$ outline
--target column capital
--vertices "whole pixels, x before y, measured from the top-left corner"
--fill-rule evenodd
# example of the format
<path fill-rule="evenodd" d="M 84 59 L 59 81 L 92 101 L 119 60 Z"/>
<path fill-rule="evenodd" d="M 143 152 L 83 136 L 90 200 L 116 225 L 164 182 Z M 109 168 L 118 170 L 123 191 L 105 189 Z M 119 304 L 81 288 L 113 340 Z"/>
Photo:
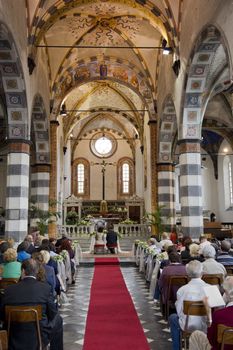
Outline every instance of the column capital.
<path fill-rule="evenodd" d="M 57 126 L 58 127 L 60 125 L 58 121 L 59 120 L 51 120 L 50 123 L 51 126 Z"/>
<path fill-rule="evenodd" d="M 46 172 L 50 173 L 50 170 L 51 164 L 45 163 L 43 164 L 34 164 L 30 167 L 32 167 L 32 173 L 46 173 Z"/>
<path fill-rule="evenodd" d="M 179 152 L 180 154 L 185 153 L 200 153 L 201 149 L 200 142 L 201 144 L 201 140 L 199 139 L 191 139 L 193 140 L 187 139 L 183 139 L 178 141 L 179 148 Z"/>
<path fill-rule="evenodd" d="M 163 171 L 165 171 L 174 172 L 175 168 L 175 167 L 174 163 L 157 163 L 157 168 L 158 172 Z"/>
<path fill-rule="evenodd" d="M 156 126 L 157 124 L 157 120 L 156 119 L 153 119 L 149 120 L 147 124 L 150 126 Z"/>
<path fill-rule="evenodd" d="M 32 141 L 28 140 L 19 140 L 9 139 L 8 141 L 7 139 L 8 147 L 8 153 L 23 153 L 30 154 L 30 146 L 32 145 Z"/>

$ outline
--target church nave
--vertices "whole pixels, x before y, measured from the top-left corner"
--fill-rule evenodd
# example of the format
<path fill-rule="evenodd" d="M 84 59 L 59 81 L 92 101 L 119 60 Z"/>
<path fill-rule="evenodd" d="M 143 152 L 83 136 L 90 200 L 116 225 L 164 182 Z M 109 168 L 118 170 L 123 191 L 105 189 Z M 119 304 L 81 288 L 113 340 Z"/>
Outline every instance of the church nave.
<path fill-rule="evenodd" d="M 149 299 L 149 291 L 143 275 L 138 272 L 138 268 L 131 266 L 121 266 L 121 271 L 127 287 L 132 299 L 150 348 L 152 350 L 171 350 L 171 345 L 170 332 L 160 312 L 160 308 L 154 304 L 154 302 Z M 67 295 L 68 301 L 64 303 L 60 309 L 60 313 L 63 318 L 64 326 L 64 350 L 83 350 L 83 345 L 85 332 L 86 320 L 88 311 L 90 296 L 90 291 L 94 270 L 94 266 L 88 263 L 78 268 L 75 285 L 70 286 Z M 117 299 L 113 302 L 117 303 Z M 116 328 L 113 332 L 117 332 Z M 125 331 L 127 334 L 127 329 Z"/>

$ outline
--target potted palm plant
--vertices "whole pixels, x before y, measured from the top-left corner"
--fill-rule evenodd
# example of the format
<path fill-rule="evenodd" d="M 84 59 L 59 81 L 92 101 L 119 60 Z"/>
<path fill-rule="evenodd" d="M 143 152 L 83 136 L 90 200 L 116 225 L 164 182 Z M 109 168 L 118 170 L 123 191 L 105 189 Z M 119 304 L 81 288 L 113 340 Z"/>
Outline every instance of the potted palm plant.
<path fill-rule="evenodd" d="M 31 202 L 30 209 L 31 218 L 35 219 L 35 222 L 38 230 L 42 236 L 43 236 L 48 233 L 48 225 L 57 221 L 60 216 L 60 212 L 56 211 L 57 201 L 53 200 L 49 200 L 49 210 L 44 210 L 39 207 L 38 204 L 32 203 Z"/>
<path fill-rule="evenodd" d="M 169 219 L 169 216 L 166 217 L 166 219 L 164 219 L 163 210 L 166 206 L 164 205 L 160 205 L 162 206 L 158 206 L 154 211 L 150 213 L 146 213 L 145 218 L 148 224 L 151 225 L 152 229 L 152 233 L 157 235 L 157 236 L 160 241 L 161 237 L 161 236 L 165 229 L 167 222 L 164 222 Z"/>

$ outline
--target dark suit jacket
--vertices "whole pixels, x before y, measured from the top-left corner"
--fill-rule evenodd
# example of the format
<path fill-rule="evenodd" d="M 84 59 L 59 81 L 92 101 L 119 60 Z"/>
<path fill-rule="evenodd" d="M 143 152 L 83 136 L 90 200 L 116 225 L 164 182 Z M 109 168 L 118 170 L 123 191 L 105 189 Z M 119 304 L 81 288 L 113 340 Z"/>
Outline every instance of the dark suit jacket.
<path fill-rule="evenodd" d="M 117 236 L 116 232 L 115 232 L 111 230 L 110 232 L 109 230 L 106 236 L 107 246 L 109 245 L 113 245 L 117 244 Z"/>
<path fill-rule="evenodd" d="M 33 278 L 29 277 L 24 279 L 16 284 L 9 286 L 5 291 L 3 299 L 3 311 L 5 305 L 36 305 L 40 304 L 42 307 L 42 312 L 43 316 L 42 321 L 40 321 L 42 341 L 46 346 L 49 342 L 49 339 L 52 327 L 53 327 L 56 321 L 58 314 L 51 291 L 51 287 L 47 283 L 39 282 Z M 29 343 L 35 344 L 35 348 L 36 350 L 36 337 L 35 328 L 34 324 L 29 323 L 25 324 L 18 324 L 13 324 L 12 331 L 12 336 L 10 336 L 10 340 L 9 349 L 22 350 L 29 349 Z M 29 350 L 34 350 L 34 349 L 31 345 Z M 22 337 L 22 331 L 26 335 Z"/>

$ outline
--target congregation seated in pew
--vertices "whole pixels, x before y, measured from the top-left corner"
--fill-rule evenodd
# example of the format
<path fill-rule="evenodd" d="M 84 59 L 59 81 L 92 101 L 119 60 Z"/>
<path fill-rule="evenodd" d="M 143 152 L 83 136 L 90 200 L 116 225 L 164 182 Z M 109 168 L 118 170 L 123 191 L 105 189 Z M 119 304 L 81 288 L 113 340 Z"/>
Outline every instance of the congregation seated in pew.
<path fill-rule="evenodd" d="M 1 277 L 4 278 L 12 278 L 19 279 L 21 274 L 21 263 L 17 261 L 17 254 L 16 250 L 12 248 L 8 248 L 3 254 L 3 258 L 2 271 L 0 274 Z"/>
<path fill-rule="evenodd" d="M 165 266 L 163 269 L 158 282 L 159 290 L 160 290 L 162 303 L 165 304 L 168 296 L 169 279 L 171 276 L 178 275 L 186 275 L 186 270 L 184 265 L 182 265 L 180 256 L 178 253 L 172 252 L 168 255 L 169 261 L 169 265 Z M 174 290 L 172 294 L 176 294 L 177 290 Z"/>
<path fill-rule="evenodd" d="M 232 266 L 233 264 L 233 255 L 232 257 L 229 253 L 231 248 L 231 243 L 229 241 L 225 240 L 224 239 L 221 243 L 221 248 L 217 255 L 216 260 L 218 262 L 225 266 Z"/>
<path fill-rule="evenodd" d="M 202 331 L 194 331 L 191 335 L 189 345 L 189 350 L 215 350 L 219 349 L 221 344 L 219 343 L 218 338 L 219 326 L 231 327 L 233 330 L 233 319 L 232 315 L 233 311 L 233 276 L 227 276 L 223 283 L 223 288 L 225 292 L 224 297 L 225 295 L 226 306 L 213 312 L 212 311 L 208 303 L 208 298 L 204 298 L 204 303 L 206 308 L 208 320 L 207 319 L 208 327 L 207 333 Z M 231 332 L 231 345 L 225 345 L 224 349 L 233 349 L 233 335 Z"/>
<path fill-rule="evenodd" d="M 216 254 L 216 252 L 213 246 L 210 244 L 211 245 L 207 245 L 203 248 L 202 253 L 205 259 L 206 260 L 202 263 L 203 265 L 203 273 L 206 274 L 222 274 L 223 276 L 223 277 L 227 275 L 226 270 L 224 266 L 220 263 L 215 260 Z"/>
<path fill-rule="evenodd" d="M 171 314 L 169 317 L 169 324 L 171 329 L 171 333 L 173 344 L 172 346 L 173 350 L 178 350 L 180 347 L 180 331 L 184 330 L 187 316 L 184 313 L 183 307 L 183 303 L 185 300 L 190 301 L 202 301 L 205 296 L 204 287 L 209 285 L 201 279 L 203 272 L 203 267 L 202 263 L 196 260 L 194 260 L 189 262 L 186 266 L 186 270 L 187 274 L 190 279 L 189 283 L 177 290 L 177 300 L 175 304 L 177 313 Z M 199 330 L 206 331 L 206 317 L 202 316 L 190 316 L 189 320 L 188 329 L 191 330 Z"/>
<path fill-rule="evenodd" d="M 183 329 L 186 318 L 185 314 L 187 310 L 183 308 L 183 300 L 197 300 L 199 307 L 202 303 L 202 308 L 199 310 L 201 317 L 198 324 L 198 316 L 189 316 L 190 320 L 190 323 L 188 327 L 188 332 L 183 334 L 189 337 L 192 332 L 197 329 L 207 332 L 207 327 L 206 323 L 207 317 L 207 311 L 200 311 L 204 309 L 203 299 L 205 295 L 204 290 L 204 286 L 208 286 L 208 283 L 214 284 L 214 281 L 207 282 L 206 278 L 219 279 L 218 285 L 221 286 L 223 279 L 226 275 L 227 271 L 222 263 L 218 262 L 218 256 L 229 257 L 227 254 L 230 246 L 228 240 L 223 241 L 221 245 L 216 241 L 201 239 L 201 243 L 199 244 L 195 242 L 189 245 L 189 263 L 185 266 L 190 280 L 186 285 L 178 289 L 177 293 L 176 310 L 175 314 L 170 315 L 169 320 L 173 342 L 173 350 L 180 350 L 180 329 Z M 159 269 L 162 273 L 170 266 L 170 260 L 163 260 L 166 255 L 165 253 L 161 253 L 154 256 L 154 270 L 151 275 L 151 280 L 148 280 L 148 275 L 145 268 L 145 278 L 150 284 L 150 297 L 154 296 L 154 300 L 158 305 L 158 285 L 154 281 L 154 272 L 155 270 L 158 276 Z M 151 251 L 144 244 L 138 244 L 137 247 L 136 256 L 140 256 L 140 250 L 146 249 L 148 255 Z M 168 304 L 167 312 L 165 312 L 165 320 L 169 310 L 170 303 L 166 294 L 160 302 L 160 309 L 161 307 L 161 301 L 164 305 Z M 175 251 L 175 246 L 169 246 L 168 248 L 169 254 Z M 200 247 L 204 242 L 202 252 L 204 256 L 200 255 Z M 206 349 L 221 349 L 218 347 L 210 347 L 206 347 Z M 226 349 L 232 349 L 232 342 L 230 347 L 226 345 Z M 191 349 L 195 350 L 199 349 L 197 345 Z M 153 288 L 151 291 L 151 284 L 155 291 L 153 295 Z M 163 267 L 165 262 L 168 267 Z M 147 260 L 144 261 L 146 267 Z M 147 256 L 144 251 L 143 255 Z M 190 247 L 192 253 L 190 255 Z M 217 335 L 217 327 L 215 331 Z M 229 273 L 232 274 L 232 269 Z M 220 292 L 223 290 L 220 287 Z M 142 271 L 140 264 L 140 271 Z M 231 300 L 233 303 L 233 296 Z M 221 250 L 218 249 L 221 246 Z M 181 253 L 183 250 L 181 247 Z"/>
<path fill-rule="evenodd" d="M 17 284 L 9 286 L 5 290 L 1 306 L 1 313 L 2 321 L 5 321 L 4 314 L 5 316 L 5 306 L 10 305 L 20 306 L 27 305 L 42 305 L 42 313 L 43 317 L 40 323 L 40 327 L 43 345 L 45 346 L 50 343 L 50 350 L 63 350 L 63 332 L 62 319 L 58 312 L 50 286 L 46 283 L 37 280 L 37 276 L 39 269 L 38 263 L 33 259 L 27 259 L 22 264 L 22 269 L 21 280 Z M 39 348 L 35 340 L 36 339 L 34 325 L 30 323 L 22 325 L 14 324 L 11 328 L 11 333 L 9 336 L 9 347 L 13 350 L 24 350 L 30 346 L 30 350 L 33 350 Z"/>

